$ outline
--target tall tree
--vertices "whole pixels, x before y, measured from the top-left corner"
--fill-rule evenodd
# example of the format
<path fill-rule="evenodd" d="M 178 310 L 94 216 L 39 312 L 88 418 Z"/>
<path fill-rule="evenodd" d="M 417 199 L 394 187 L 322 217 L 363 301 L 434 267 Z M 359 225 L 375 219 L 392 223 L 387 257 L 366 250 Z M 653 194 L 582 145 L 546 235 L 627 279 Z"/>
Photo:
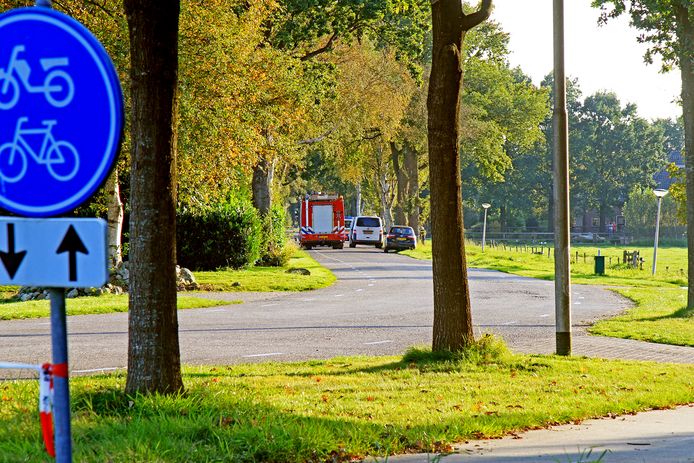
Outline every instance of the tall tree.
<path fill-rule="evenodd" d="M 602 7 L 602 21 L 618 16 L 626 12 L 630 15 L 632 24 L 643 31 L 638 40 L 649 45 L 645 60 L 652 63 L 653 56 L 660 55 L 663 59 L 663 71 L 669 70 L 674 64 L 680 67 L 682 86 L 682 98 L 685 144 L 685 162 L 687 202 L 688 256 L 688 280 L 694 283 L 694 3 L 690 0 L 594 0 L 593 5 Z M 687 307 L 694 308 L 694 284 L 689 284 Z M 608 5 L 612 5 L 612 9 L 608 9 Z"/>
<path fill-rule="evenodd" d="M 398 196 L 396 211 L 396 221 L 401 224 L 406 224 L 412 227 L 418 233 L 420 229 L 420 214 L 422 202 L 420 197 L 422 180 L 425 176 L 422 171 L 427 167 L 426 162 L 427 129 L 426 124 L 426 105 L 427 87 L 425 82 L 415 89 L 395 137 L 391 141 L 391 148 L 392 156 L 397 156 L 399 161 L 397 166 L 393 163 L 396 175 Z"/>
<path fill-rule="evenodd" d="M 178 26 L 180 5 L 178 0 L 163 2 L 155 0 L 124 0 L 130 37 L 132 114 L 131 121 L 130 262 L 129 346 L 126 393 L 172 393 L 182 390 L 176 299 L 175 253 L 176 221 L 176 95 L 178 60 Z"/>
<path fill-rule="evenodd" d="M 404 159 L 400 160 L 404 157 L 405 148 L 399 149 L 394 140 L 390 140 L 390 145 L 392 165 L 395 174 L 396 188 L 396 201 L 393 212 L 394 216 L 394 220 L 396 224 L 406 224 L 405 207 L 407 195 L 408 183 L 407 175 L 404 168 L 401 164 Z"/>
<path fill-rule="evenodd" d="M 324 117 L 331 123 L 329 140 L 321 145 L 325 152 L 324 161 L 328 163 L 338 163 L 338 169 L 343 180 L 351 182 L 354 186 L 364 184 L 364 195 L 370 202 L 373 212 L 380 210 L 386 217 L 390 212 L 391 179 L 389 178 L 392 161 L 392 154 L 385 158 L 382 145 L 392 139 L 398 129 L 414 89 L 414 81 L 404 65 L 396 59 L 394 51 L 387 49 L 379 49 L 369 40 L 363 39 L 362 43 L 349 46 L 337 46 L 331 57 L 335 62 L 335 97 L 323 105 Z"/>
<path fill-rule="evenodd" d="M 653 175 L 664 168 L 666 164 L 666 156 L 663 148 L 665 141 L 662 129 L 637 116 L 637 107 L 631 103 L 622 107 L 615 93 L 599 92 L 586 98 L 577 115 L 571 163 L 574 197 L 571 203 L 582 210 L 598 209 L 600 219 L 600 231 L 607 231 L 606 224 L 614 208 L 624 204 L 633 185 L 654 186 Z"/>
<path fill-rule="evenodd" d="M 461 159 L 463 166 L 464 193 L 466 198 L 477 197 L 476 211 L 482 211 L 479 203 L 490 202 L 499 213 L 498 218 L 503 231 L 512 222 L 513 212 L 522 208 L 528 211 L 536 187 L 529 182 L 537 173 L 538 149 L 543 140 L 541 125 L 548 113 L 547 91 L 536 87 L 518 68 L 512 69 L 502 60 L 482 59 L 472 56 L 466 62 L 466 84 L 462 98 Z"/>
<path fill-rule="evenodd" d="M 487 19 L 492 11 L 492 0 L 483 0 L 477 12 L 466 14 L 461 0 L 434 0 L 432 5 L 433 46 L 432 67 L 429 83 L 427 106 L 428 110 L 428 136 L 431 197 L 431 208 L 434 302 L 433 351 L 459 351 L 474 342 L 464 240 L 459 141 L 460 135 L 460 98 L 463 82 L 463 43 L 467 32 Z"/>
<path fill-rule="evenodd" d="M 417 72 L 417 66 L 412 59 L 420 56 L 426 30 L 426 0 L 371 0 L 367 2 L 360 0 L 282 0 L 277 2 L 278 7 L 272 16 L 265 22 L 267 45 L 299 61 L 301 65 L 313 69 L 323 66 L 330 68 L 335 63 L 326 63 L 320 59 L 348 46 L 372 42 L 380 48 L 395 49 L 398 61 L 407 64 L 413 72 Z M 253 169 L 253 189 L 254 203 L 261 211 L 271 204 L 273 164 L 261 156 Z"/>

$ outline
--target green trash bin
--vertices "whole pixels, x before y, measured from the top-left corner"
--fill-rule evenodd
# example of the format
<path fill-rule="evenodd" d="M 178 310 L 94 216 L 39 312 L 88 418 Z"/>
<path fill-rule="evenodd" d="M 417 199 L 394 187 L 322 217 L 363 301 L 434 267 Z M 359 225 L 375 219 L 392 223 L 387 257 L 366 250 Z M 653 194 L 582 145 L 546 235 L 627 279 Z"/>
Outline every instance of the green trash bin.
<path fill-rule="evenodd" d="M 604 275 L 605 273 L 605 256 L 597 255 L 599 256 L 594 256 L 595 262 L 594 269 L 594 273 L 597 275 Z"/>

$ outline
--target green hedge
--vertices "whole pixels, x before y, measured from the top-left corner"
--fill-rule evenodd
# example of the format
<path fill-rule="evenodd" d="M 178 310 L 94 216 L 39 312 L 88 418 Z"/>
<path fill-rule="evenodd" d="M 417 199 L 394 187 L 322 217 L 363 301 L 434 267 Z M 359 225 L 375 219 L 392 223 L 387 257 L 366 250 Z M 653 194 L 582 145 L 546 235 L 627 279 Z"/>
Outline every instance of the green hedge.
<path fill-rule="evenodd" d="M 261 221 L 256 210 L 248 198 L 230 197 L 227 201 L 200 208 L 180 210 L 178 214 L 177 231 L 177 253 L 179 265 L 195 270 L 214 270 L 219 268 L 228 267 L 237 269 L 255 264 L 260 256 L 260 251 L 263 240 L 261 234 Z"/>
<path fill-rule="evenodd" d="M 285 209 L 278 205 L 273 205 L 268 215 L 263 219 L 261 249 L 260 258 L 257 264 L 263 266 L 269 266 L 280 267 L 286 265 L 293 252 L 286 245 L 286 224 L 287 218 Z"/>

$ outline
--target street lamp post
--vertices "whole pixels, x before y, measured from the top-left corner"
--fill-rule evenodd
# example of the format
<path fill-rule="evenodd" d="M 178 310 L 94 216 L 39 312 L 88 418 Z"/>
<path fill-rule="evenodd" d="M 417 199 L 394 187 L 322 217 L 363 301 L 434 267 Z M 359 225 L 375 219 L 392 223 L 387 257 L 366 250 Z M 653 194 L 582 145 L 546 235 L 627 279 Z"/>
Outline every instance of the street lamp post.
<path fill-rule="evenodd" d="M 487 213 L 488 209 L 491 205 L 488 203 L 483 203 L 482 206 L 484 209 L 483 231 L 482 240 L 482 252 L 484 252 L 486 237 L 486 231 Z"/>
<path fill-rule="evenodd" d="M 556 354 L 561 355 L 571 355 L 572 346 L 570 266 L 569 167 L 569 146 L 566 86 L 564 34 L 565 25 L 564 14 L 564 0 L 553 0 L 554 83 L 553 128 L 553 169 L 554 179 L 553 200 L 555 205 L 554 214 L 555 294 L 555 314 Z"/>
<path fill-rule="evenodd" d="M 664 189 L 656 189 L 652 191 L 656 196 L 658 200 L 656 224 L 655 232 L 654 245 L 654 249 L 652 271 L 652 275 L 655 275 L 656 271 L 657 259 L 657 252 L 659 237 L 659 233 L 660 215 L 662 198 L 668 194 L 668 190 Z"/>

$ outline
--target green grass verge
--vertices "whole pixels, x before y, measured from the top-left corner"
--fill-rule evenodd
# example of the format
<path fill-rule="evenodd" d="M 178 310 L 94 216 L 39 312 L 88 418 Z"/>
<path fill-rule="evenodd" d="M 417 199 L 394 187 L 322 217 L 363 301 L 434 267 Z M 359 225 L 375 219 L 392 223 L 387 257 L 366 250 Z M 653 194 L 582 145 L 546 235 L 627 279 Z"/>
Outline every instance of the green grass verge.
<path fill-rule="evenodd" d="M 611 286 L 614 291 L 632 300 L 636 305 L 623 315 L 607 320 L 597 322 L 589 331 L 594 334 L 675 345 L 694 346 L 694 311 L 686 309 L 686 292 L 681 287 L 686 286 L 687 248 L 667 247 L 658 249 L 658 268 L 655 276 L 651 275 L 651 265 L 647 263 L 652 257 L 652 248 L 600 246 L 601 255 L 606 256 L 606 276 L 594 275 L 593 256 L 597 254 L 597 247 L 575 246 L 572 250 L 571 281 L 575 284 L 585 284 Z M 554 278 L 554 260 L 547 257 L 547 250 L 541 255 L 496 247 L 486 247 L 484 254 L 479 246 L 466 242 L 468 266 L 489 269 L 530 277 L 549 280 Z M 621 257 L 624 249 L 640 251 L 647 260 L 643 270 L 631 269 L 617 263 L 617 257 Z M 429 243 L 403 253 L 419 259 L 431 259 L 431 247 Z M 612 256 L 612 266 L 608 263 Z"/>
<path fill-rule="evenodd" d="M 622 288 L 613 290 L 635 302 L 636 306 L 629 310 L 623 315 L 597 322 L 589 331 L 595 334 L 653 342 L 694 347 L 694 310 L 686 308 L 687 291 L 680 289 L 662 288 L 657 290 L 640 288 Z"/>
<path fill-rule="evenodd" d="M 290 261 L 288 266 L 283 268 L 265 267 L 257 267 L 241 270 L 223 270 L 212 272 L 195 272 L 196 281 L 209 291 L 304 291 L 330 286 L 337 278 L 327 269 L 323 267 L 303 251 L 297 251 Z M 128 312 L 128 295 L 104 295 L 97 297 L 84 297 L 67 300 L 67 315 L 102 314 L 116 312 Z M 14 296 L 19 288 L 13 287 L 0 287 L 0 320 L 47 317 L 50 313 L 49 302 L 45 300 L 41 301 L 12 302 L 8 299 Z M 178 295 L 178 309 L 201 308 L 240 303 L 242 301 L 225 301 Z M 312 272 L 309 276 L 286 273 L 289 268 L 304 268 Z"/>
<path fill-rule="evenodd" d="M 306 291 L 326 287 L 334 283 L 336 278 L 330 271 L 319 264 L 304 251 L 297 250 L 287 267 L 256 267 L 240 270 L 226 270 L 194 272 L 195 279 L 207 290 L 233 292 L 246 291 L 260 292 L 271 291 Z M 289 268 L 304 268 L 310 271 L 310 275 L 287 273 Z"/>
<path fill-rule="evenodd" d="M 118 295 L 107 295 L 66 299 L 66 307 L 67 315 L 101 314 L 117 312 L 128 312 L 128 294 Z M 35 300 L 23 302 L 8 302 L 0 304 L 0 320 L 21 319 L 48 317 L 50 313 L 49 300 Z M 179 296 L 177 300 L 177 309 L 187 309 L 202 308 L 239 303 L 241 301 L 227 301 L 207 299 L 191 296 Z"/>
<path fill-rule="evenodd" d="M 449 450 L 451 444 L 469 439 L 498 437 L 508 433 L 590 418 L 672 406 L 694 401 L 694 365 L 678 365 L 541 356 L 512 356 L 480 362 L 459 360 L 435 361 L 419 352 L 408 360 L 391 357 L 356 357 L 288 364 L 274 363 L 217 367 L 184 367 L 185 394 L 175 397 L 146 396 L 128 397 L 123 394 L 125 374 L 71 378 L 75 462 L 258 462 L 343 462 L 367 456 L 412 452 L 440 452 Z M 41 445 L 36 407 L 36 381 L 7 381 L 0 384 L 0 462 L 47 461 Z"/>

